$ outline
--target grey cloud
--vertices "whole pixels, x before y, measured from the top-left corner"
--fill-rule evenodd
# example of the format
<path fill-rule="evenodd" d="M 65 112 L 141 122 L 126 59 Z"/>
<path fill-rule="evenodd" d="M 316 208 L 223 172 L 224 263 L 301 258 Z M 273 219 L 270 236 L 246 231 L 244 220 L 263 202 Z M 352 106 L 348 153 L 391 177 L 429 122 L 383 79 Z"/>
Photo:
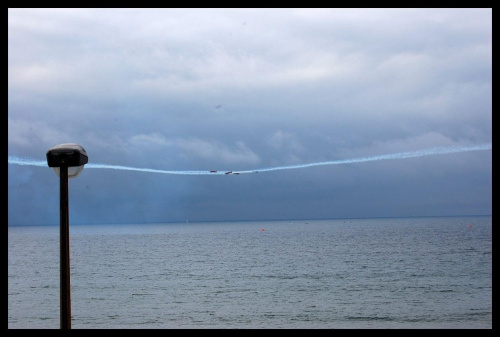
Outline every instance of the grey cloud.
<path fill-rule="evenodd" d="M 236 142 L 234 146 L 228 146 L 217 141 L 207 141 L 195 138 L 191 138 L 187 139 L 179 139 L 176 141 L 181 150 L 183 151 L 186 156 L 192 156 L 204 158 L 209 158 L 215 161 L 220 161 L 223 163 L 239 163 L 252 164 L 259 163 L 260 159 L 245 143 L 240 141 Z"/>
<path fill-rule="evenodd" d="M 492 141 L 492 10 L 487 8 L 471 9 L 226 9 L 37 9 L 9 8 L 8 15 L 8 155 L 44 160 L 46 150 L 60 143 L 74 142 L 86 147 L 90 162 L 170 170 L 247 169 L 369 156 L 431 147 L 488 143 Z M 185 217 L 203 219 L 367 216 L 435 214 L 488 211 L 491 203 L 491 152 L 319 168 L 257 175 L 217 177 L 178 177 L 89 169 L 72 183 L 72 191 L 81 221 L 163 221 Z M 47 168 L 9 166 L 9 224 L 28 224 L 33 221 L 50 222 L 54 215 L 46 195 L 54 192 L 54 174 Z M 34 205 L 30 216 L 22 208 L 27 204 Z"/>

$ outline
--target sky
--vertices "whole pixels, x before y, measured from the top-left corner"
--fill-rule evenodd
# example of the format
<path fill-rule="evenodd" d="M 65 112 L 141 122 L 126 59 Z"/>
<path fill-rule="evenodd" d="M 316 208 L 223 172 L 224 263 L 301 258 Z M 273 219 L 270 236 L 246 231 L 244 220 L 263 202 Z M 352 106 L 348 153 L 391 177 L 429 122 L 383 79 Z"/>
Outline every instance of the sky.
<path fill-rule="evenodd" d="M 46 152 L 58 144 L 73 143 L 83 146 L 90 160 L 78 177 L 69 180 L 69 224 L 145 223 L 427 216 L 488 215 L 492 214 L 492 8 L 442 9 L 292 9 L 148 9 L 8 8 L 8 225 L 59 225 L 59 178 L 48 165 L 18 165 L 11 158 L 46 163 Z M 468 148 L 485 145 L 487 149 L 380 159 L 374 157 L 439 148 Z M 177 174 L 153 171 L 109 168 L 117 166 L 173 172 L 201 171 L 208 174 Z M 222 174 L 229 171 L 250 174 Z M 325 165 L 302 165 L 329 162 Z"/>

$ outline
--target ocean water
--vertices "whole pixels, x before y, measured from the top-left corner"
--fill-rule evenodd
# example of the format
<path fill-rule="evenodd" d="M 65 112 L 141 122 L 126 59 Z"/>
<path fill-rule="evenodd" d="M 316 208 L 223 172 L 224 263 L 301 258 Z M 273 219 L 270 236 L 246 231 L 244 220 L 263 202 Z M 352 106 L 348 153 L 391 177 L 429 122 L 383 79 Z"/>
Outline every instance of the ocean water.
<path fill-rule="evenodd" d="M 70 225 L 71 303 L 73 329 L 248 329 L 429 329 L 492 329 L 492 220 L 490 216 L 325 220 L 309 220 L 106 225 Z M 8 227 L 8 328 L 59 329 L 59 226 L 54 226 Z"/>

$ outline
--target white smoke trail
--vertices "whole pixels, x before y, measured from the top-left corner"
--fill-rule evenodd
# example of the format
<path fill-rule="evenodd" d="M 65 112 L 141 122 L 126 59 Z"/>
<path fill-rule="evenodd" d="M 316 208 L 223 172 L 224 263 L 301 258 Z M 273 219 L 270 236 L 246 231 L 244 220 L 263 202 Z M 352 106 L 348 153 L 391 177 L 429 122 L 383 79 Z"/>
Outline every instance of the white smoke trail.
<path fill-rule="evenodd" d="M 471 151 L 488 150 L 492 150 L 492 144 L 483 144 L 481 145 L 471 146 L 467 147 L 463 146 L 443 147 L 437 147 L 429 149 L 420 150 L 408 152 L 404 152 L 382 155 L 373 156 L 350 159 L 330 161 L 293 165 L 260 169 L 256 171 L 261 172 L 279 170 L 305 168 L 314 166 L 329 165 L 348 164 L 382 160 L 397 159 L 401 159 L 424 156 L 442 154 L 447 154 Z M 253 171 L 244 171 L 248 173 Z"/>
<path fill-rule="evenodd" d="M 174 171 L 132 167 L 103 164 L 94 164 L 90 163 L 85 165 L 85 168 L 110 169 L 118 170 L 139 171 L 141 172 L 186 175 L 215 175 L 242 174 L 264 172 L 305 168 L 316 166 L 331 165 L 348 164 L 382 160 L 401 159 L 433 155 L 439 155 L 472 151 L 492 150 L 492 143 L 484 144 L 472 146 L 464 146 L 438 147 L 422 150 L 381 155 L 349 159 L 293 165 L 273 167 L 249 170 L 235 171 L 226 170 L 224 171 L 219 170 L 205 171 Z M 48 167 L 47 162 L 45 161 L 9 156 L 7 161 L 10 164 Z"/>

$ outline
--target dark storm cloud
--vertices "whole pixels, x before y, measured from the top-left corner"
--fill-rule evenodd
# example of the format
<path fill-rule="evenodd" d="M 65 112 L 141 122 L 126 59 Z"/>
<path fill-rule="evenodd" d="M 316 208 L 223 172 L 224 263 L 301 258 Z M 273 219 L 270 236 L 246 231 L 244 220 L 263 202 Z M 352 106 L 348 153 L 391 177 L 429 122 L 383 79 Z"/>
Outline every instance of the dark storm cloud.
<path fill-rule="evenodd" d="M 90 162 L 168 170 L 237 170 L 361 157 L 433 147 L 492 143 L 492 9 L 19 9 L 8 9 L 8 48 L 8 155 L 44 160 L 46 150 L 60 143 L 73 142 L 86 147 Z M 469 214 L 491 214 L 491 151 L 479 152 L 241 176 L 221 177 L 186 177 L 89 169 L 70 181 L 71 221 L 85 223 L 244 219 Z M 57 178 L 50 168 L 9 166 L 9 224 L 58 223 Z"/>

